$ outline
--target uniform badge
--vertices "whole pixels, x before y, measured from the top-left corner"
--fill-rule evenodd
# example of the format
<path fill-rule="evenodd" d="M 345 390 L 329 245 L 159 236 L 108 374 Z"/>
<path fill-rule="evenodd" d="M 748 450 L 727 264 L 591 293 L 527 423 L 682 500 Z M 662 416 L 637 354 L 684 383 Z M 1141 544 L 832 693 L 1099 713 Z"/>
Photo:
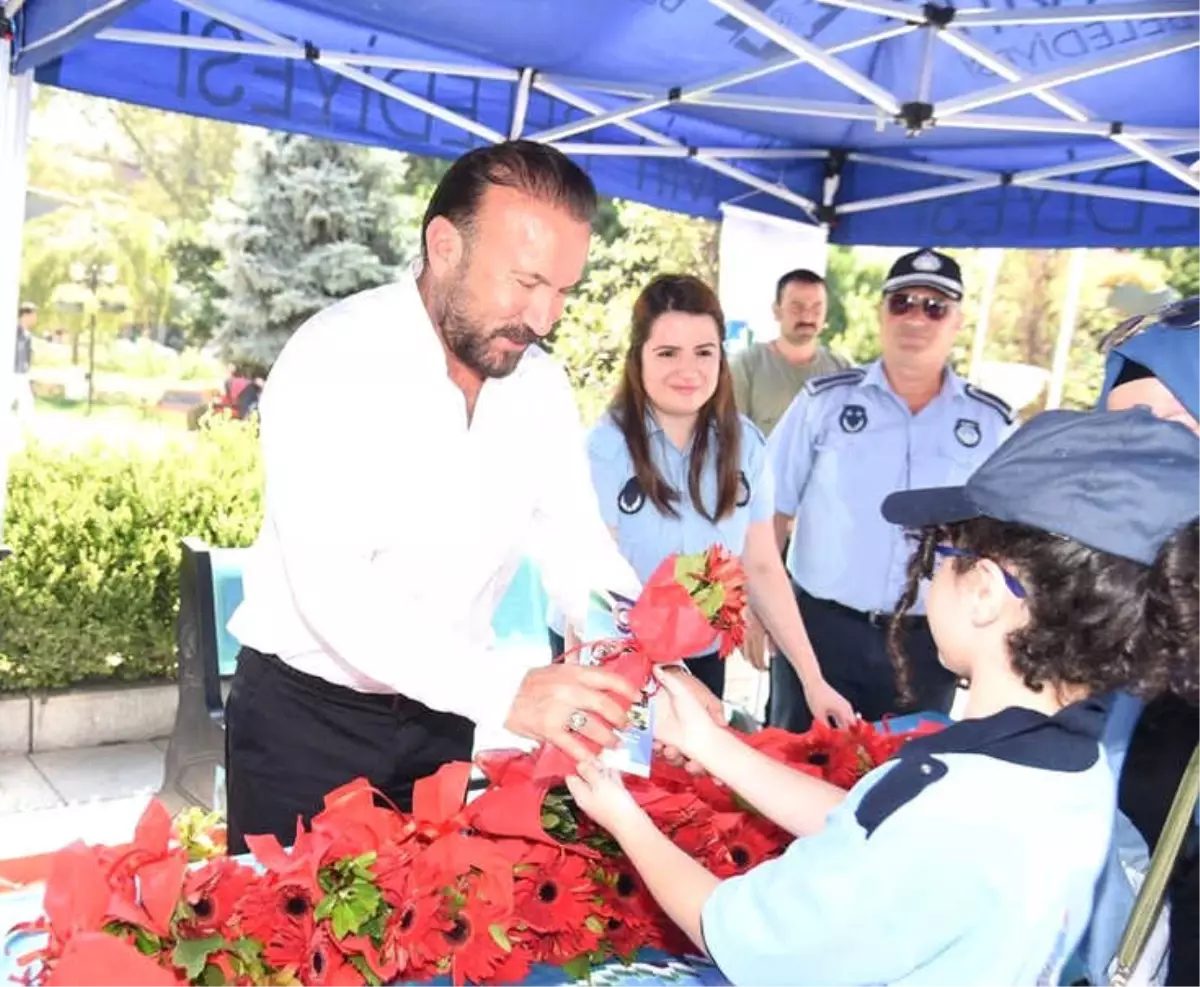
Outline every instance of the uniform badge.
<path fill-rule="evenodd" d="M 739 476 L 736 506 L 740 508 L 748 505 L 751 498 L 751 489 L 747 479 L 745 473 L 740 471 Z"/>
<path fill-rule="evenodd" d="M 638 513 L 644 507 L 646 499 L 645 494 L 638 478 L 634 476 L 628 480 L 618 495 L 618 507 L 622 514 L 631 515 Z"/>
<path fill-rule="evenodd" d="M 978 446 L 981 440 L 981 430 L 978 422 L 970 419 L 958 419 L 955 426 L 954 435 L 958 442 L 965 447 L 972 448 Z"/>
<path fill-rule="evenodd" d="M 942 266 L 942 262 L 936 255 L 928 251 L 918 254 L 911 263 L 912 268 L 917 271 L 924 273 L 933 273 L 940 270 Z"/>
<path fill-rule="evenodd" d="M 868 421 L 866 410 L 863 406 L 855 404 L 848 404 L 843 407 L 839 419 L 839 424 L 843 431 L 849 433 L 858 433 L 864 429 Z"/>

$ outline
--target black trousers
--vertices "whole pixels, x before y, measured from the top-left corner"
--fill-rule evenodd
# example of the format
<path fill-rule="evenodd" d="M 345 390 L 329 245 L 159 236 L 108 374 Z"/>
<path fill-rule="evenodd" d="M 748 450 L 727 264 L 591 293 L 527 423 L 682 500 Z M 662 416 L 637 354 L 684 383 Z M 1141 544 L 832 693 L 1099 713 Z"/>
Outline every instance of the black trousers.
<path fill-rule="evenodd" d="M 294 841 L 297 815 L 307 821 L 321 810 L 326 793 L 362 775 L 404 811 L 411 811 L 413 783 L 451 761 L 471 759 L 475 724 L 459 715 L 433 710 L 407 697 L 360 693 L 296 671 L 275 657 L 242 648 L 226 707 L 226 734 L 228 842 L 230 854 L 246 853 L 245 835 L 274 834 L 286 847 Z"/>
<path fill-rule="evenodd" d="M 726 673 L 725 661 L 715 653 L 685 660 L 684 663 L 692 673 L 719 698 L 723 698 Z M 564 637 L 552 629 L 548 629 L 552 658 L 556 661 L 565 651 L 565 642 Z"/>
<path fill-rule="evenodd" d="M 886 649 L 887 623 L 831 601 L 820 600 L 793 586 L 802 616 L 820 668 L 827 682 L 847 699 L 866 721 L 875 721 L 888 714 L 929 710 L 949 713 L 957 684 L 955 676 L 941 665 L 926 619 L 922 617 L 907 618 L 904 645 L 909 662 L 910 680 L 916 700 L 907 706 L 899 701 L 893 668 Z M 770 690 L 769 724 L 798 732 L 809 729 L 813 719 L 794 668 L 782 654 L 775 654 L 770 663 Z"/>

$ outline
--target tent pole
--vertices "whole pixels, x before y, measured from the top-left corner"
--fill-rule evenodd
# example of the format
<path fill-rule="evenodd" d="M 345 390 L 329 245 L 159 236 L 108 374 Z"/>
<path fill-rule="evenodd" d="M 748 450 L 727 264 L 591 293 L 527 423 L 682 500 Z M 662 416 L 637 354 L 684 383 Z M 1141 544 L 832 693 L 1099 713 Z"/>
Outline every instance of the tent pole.
<path fill-rule="evenodd" d="M 1107 135 L 1117 144 L 1166 172 L 1185 184 L 1200 191 L 1200 180 L 1181 164 L 1173 160 L 1173 156 L 1151 147 L 1138 138 L 1146 136 L 1112 128 Z M 973 59 L 1014 84 L 1028 81 L 1019 70 L 986 47 L 952 32 L 944 32 L 946 41 L 959 52 Z M 1092 123 L 1094 114 L 1077 102 L 1052 90 L 1034 90 L 1033 96 L 1078 123 Z"/>
<path fill-rule="evenodd" d="M 1167 17 L 1200 17 L 1200 11 L 1192 0 L 1155 0 L 1147 3 L 1108 3 L 1083 6 L 1004 10 L 981 8 L 957 10 L 959 26 L 966 28 L 1008 26 L 1045 26 L 1061 24 L 1129 20 L 1155 19 Z"/>
<path fill-rule="evenodd" d="M 1086 250 L 1082 248 L 1073 248 L 1069 254 L 1068 279 L 1062 310 L 1059 329 L 1054 352 L 1046 406 L 1047 410 L 1056 409 L 1061 405 L 1072 339 L 1074 334 L 1085 266 Z"/>
<path fill-rule="evenodd" d="M 9 458 L 16 449 L 19 439 L 19 424 L 12 412 L 15 390 L 14 358 L 17 311 L 20 301 L 20 266 L 27 181 L 26 166 L 26 151 L 33 76 L 28 72 L 15 76 L 8 72 L 11 58 L 11 41 L 0 40 L 0 71 L 4 72 L 0 86 L 0 214 L 11 218 L 0 224 L 0 542 L 2 542 L 6 502 Z"/>
<path fill-rule="evenodd" d="M 971 383 L 978 385 L 981 379 L 983 362 L 990 322 L 990 316 L 994 300 L 995 291 L 1004 257 L 1004 248 L 989 248 L 982 251 L 985 263 L 985 275 L 973 338 L 968 377 Z"/>
<path fill-rule="evenodd" d="M 524 128 L 528 110 L 530 94 L 535 71 L 532 67 L 526 67 L 521 70 L 515 94 L 514 105 L 508 136 L 510 140 L 515 140 L 521 137 Z"/>
<path fill-rule="evenodd" d="M 920 74 L 916 97 L 916 101 L 920 103 L 929 103 L 932 86 L 934 51 L 937 39 L 937 34 L 940 29 L 931 25 L 926 25 L 923 29 L 925 33 Z"/>
<path fill-rule="evenodd" d="M 979 90 L 955 97 L 938 104 L 937 117 L 939 124 L 958 114 L 1058 86 L 1064 85 L 1177 53 L 1200 45 L 1200 34 L 1194 32 L 1186 36 L 1134 46 L 1113 55 L 1084 61 L 1038 74 L 1022 76 L 997 86 Z"/>
<path fill-rule="evenodd" d="M 812 42 L 780 24 L 746 0 L 709 0 L 713 5 L 787 50 L 804 59 L 827 76 L 853 91 L 887 114 L 896 115 L 901 106 L 895 96 L 869 78 L 838 59 L 831 56 Z"/>

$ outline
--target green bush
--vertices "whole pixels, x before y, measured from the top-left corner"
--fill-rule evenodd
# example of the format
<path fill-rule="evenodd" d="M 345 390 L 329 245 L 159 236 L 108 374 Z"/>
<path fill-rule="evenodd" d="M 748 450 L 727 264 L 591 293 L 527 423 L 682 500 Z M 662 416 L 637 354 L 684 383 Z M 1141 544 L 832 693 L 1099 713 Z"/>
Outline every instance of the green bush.
<path fill-rule="evenodd" d="M 253 541 L 261 519 L 261 469 L 255 432 L 242 424 L 232 423 L 184 436 L 155 449 L 95 446 L 75 450 L 33 444 L 12 460 L 4 540 L 15 554 L 0 565 L 0 691 L 49 688 L 106 680 L 134 681 L 173 676 L 175 672 L 174 634 L 178 602 L 179 541 L 189 534 L 219 546 L 240 547 Z"/>

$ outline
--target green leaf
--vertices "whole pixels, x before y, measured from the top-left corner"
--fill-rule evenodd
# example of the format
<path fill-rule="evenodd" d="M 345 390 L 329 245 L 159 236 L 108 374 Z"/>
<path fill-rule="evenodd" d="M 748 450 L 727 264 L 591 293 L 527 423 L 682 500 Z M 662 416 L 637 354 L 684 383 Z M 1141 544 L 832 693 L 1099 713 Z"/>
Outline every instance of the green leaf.
<path fill-rule="evenodd" d="M 490 924 L 489 931 L 494 941 L 506 952 L 512 952 L 512 944 L 504 927 L 498 924 Z"/>
<path fill-rule="evenodd" d="M 559 824 L 559 816 L 548 812 L 543 812 L 541 816 L 541 824 L 544 830 L 550 831 Z"/>
<path fill-rule="evenodd" d="M 263 944 L 255 939 L 243 937 L 236 940 L 230 946 L 231 951 L 240 959 L 245 962 L 255 962 L 260 956 L 263 949 Z"/>
<path fill-rule="evenodd" d="M 223 947 L 225 943 L 223 936 L 216 935 L 198 939 L 184 939 L 177 942 L 172 953 L 172 963 L 177 967 L 184 969 L 189 980 L 196 980 L 205 969 L 209 956 Z"/>
<path fill-rule="evenodd" d="M 337 939 L 342 939 L 347 935 L 357 932 L 361 923 L 359 919 L 355 914 L 352 906 L 346 901 L 336 903 L 333 909 L 332 916 L 332 927 L 334 935 Z"/>
<path fill-rule="evenodd" d="M 573 980 L 581 980 L 590 981 L 591 977 L 592 965 L 590 958 L 586 954 L 577 957 L 563 964 L 563 971 Z"/>
<path fill-rule="evenodd" d="M 136 948 L 142 953 L 146 955 L 156 955 L 161 952 L 162 948 L 161 940 L 157 937 L 137 927 L 134 931 Z"/>
<path fill-rule="evenodd" d="M 220 967 L 214 964 L 208 964 L 205 967 L 199 979 L 199 983 L 205 987 L 226 987 L 227 982 L 224 974 Z"/>
<path fill-rule="evenodd" d="M 589 915 L 585 921 L 585 925 L 593 934 L 602 935 L 606 930 L 606 926 L 599 916 L 593 915 Z"/>
<path fill-rule="evenodd" d="M 331 893 L 327 893 L 318 904 L 314 912 L 314 919 L 318 921 L 322 921 L 329 918 L 339 900 L 336 894 Z"/>

